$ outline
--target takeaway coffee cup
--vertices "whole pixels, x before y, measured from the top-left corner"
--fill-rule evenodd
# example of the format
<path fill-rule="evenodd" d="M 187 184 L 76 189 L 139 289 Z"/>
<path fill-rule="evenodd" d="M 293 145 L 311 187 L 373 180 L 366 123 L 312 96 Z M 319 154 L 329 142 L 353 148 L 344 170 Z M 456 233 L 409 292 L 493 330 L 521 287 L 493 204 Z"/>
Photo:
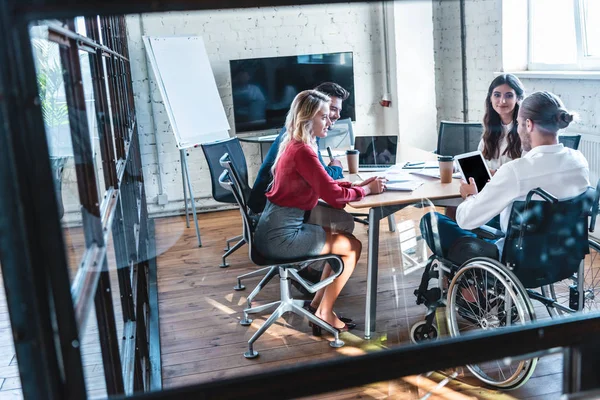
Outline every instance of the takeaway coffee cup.
<path fill-rule="evenodd" d="M 441 183 L 452 183 L 452 178 L 454 162 L 454 156 L 438 156 L 439 167 L 440 171 L 440 177 Z"/>
<path fill-rule="evenodd" d="M 348 166 L 348 171 L 350 174 L 354 174 L 358 173 L 358 171 L 359 151 L 357 150 L 352 149 L 346 151 L 347 162 Z"/>

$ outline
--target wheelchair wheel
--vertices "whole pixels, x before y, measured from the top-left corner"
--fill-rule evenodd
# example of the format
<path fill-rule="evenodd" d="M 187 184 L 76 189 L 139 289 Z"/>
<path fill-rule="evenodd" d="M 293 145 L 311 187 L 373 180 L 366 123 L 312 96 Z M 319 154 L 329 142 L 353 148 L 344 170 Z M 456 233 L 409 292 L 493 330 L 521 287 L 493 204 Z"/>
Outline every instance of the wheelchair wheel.
<path fill-rule="evenodd" d="M 549 313 L 552 317 L 556 316 L 565 315 L 579 311 L 584 312 L 594 312 L 600 310 L 600 243 L 594 240 L 588 240 L 590 254 L 588 254 L 584 260 L 582 281 L 583 293 L 579 292 L 579 273 L 573 275 L 572 277 L 542 288 L 542 292 L 545 296 L 553 299 L 558 303 L 559 307 L 547 307 Z"/>
<path fill-rule="evenodd" d="M 501 328 L 505 326 L 521 325 L 535 320 L 534 310 L 525 290 L 514 274 L 497 261 L 487 258 L 476 258 L 466 262 L 455 274 L 449 287 L 446 313 L 450 335 L 455 338 L 475 331 Z M 488 385 L 506 390 L 515 389 L 524 384 L 531 376 L 537 363 L 537 358 L 522 360 L 496 360 L 473 365 L 467 365 L 468 369 L 479 379 Z"/>

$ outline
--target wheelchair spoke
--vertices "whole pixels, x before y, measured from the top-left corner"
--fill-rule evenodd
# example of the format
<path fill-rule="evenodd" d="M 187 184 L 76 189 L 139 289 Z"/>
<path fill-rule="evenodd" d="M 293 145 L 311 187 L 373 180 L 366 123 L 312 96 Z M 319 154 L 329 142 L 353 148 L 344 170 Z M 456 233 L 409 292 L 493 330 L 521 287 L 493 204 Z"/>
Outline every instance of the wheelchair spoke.
<path fill-rule="evenodd" d="M 598 257 L 600 251 L 600 247 L 594 240 L 589 241 L 590 250 L 589 254 L 585 257 L 583 265 L 584 269 L 582 283 L 583 281 L 583 288 L 577 288 L 578 284 L 577 273 L 571 277 L 555 283 L 549 286 L 550 292 L 550 297 L 563 307 L 567 308 L 567 311 L 560 308 L 556 308 L 557 313 L 549 309 L 551 315 L 562 315 L 569 314 L 576 311 L 575 306 L 579 300 L 577 292 L 582 291 L 583 306 L 581 305 L 582 312 L 592 312 L 600 310 L 600 257 Z"/>

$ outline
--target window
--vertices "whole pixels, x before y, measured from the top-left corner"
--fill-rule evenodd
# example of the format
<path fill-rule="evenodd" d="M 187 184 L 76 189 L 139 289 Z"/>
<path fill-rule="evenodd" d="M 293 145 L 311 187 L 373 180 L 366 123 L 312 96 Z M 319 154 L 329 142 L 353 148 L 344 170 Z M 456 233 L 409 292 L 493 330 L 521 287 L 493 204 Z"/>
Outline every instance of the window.
<path fill-rule="evenodd" d="M 600 2 L 596 0 L 529 0 L 529 36 L 528 69 L 533 70 L 553 69 L 566 70 L 600 70 Z"/>

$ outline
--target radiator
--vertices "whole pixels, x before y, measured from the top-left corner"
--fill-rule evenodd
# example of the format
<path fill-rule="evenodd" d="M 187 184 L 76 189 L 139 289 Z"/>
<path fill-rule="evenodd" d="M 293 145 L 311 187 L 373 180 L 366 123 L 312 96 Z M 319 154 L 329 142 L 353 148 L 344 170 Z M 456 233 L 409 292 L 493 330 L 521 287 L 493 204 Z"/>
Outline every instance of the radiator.
<path fill-rule="evenodd" d="M 595 186 L 600 176 L 600 135 L 581 134 L 581 140 L 579 145 L 579 149 L 588 161 L 590 170 L 590 185 Z"/>

